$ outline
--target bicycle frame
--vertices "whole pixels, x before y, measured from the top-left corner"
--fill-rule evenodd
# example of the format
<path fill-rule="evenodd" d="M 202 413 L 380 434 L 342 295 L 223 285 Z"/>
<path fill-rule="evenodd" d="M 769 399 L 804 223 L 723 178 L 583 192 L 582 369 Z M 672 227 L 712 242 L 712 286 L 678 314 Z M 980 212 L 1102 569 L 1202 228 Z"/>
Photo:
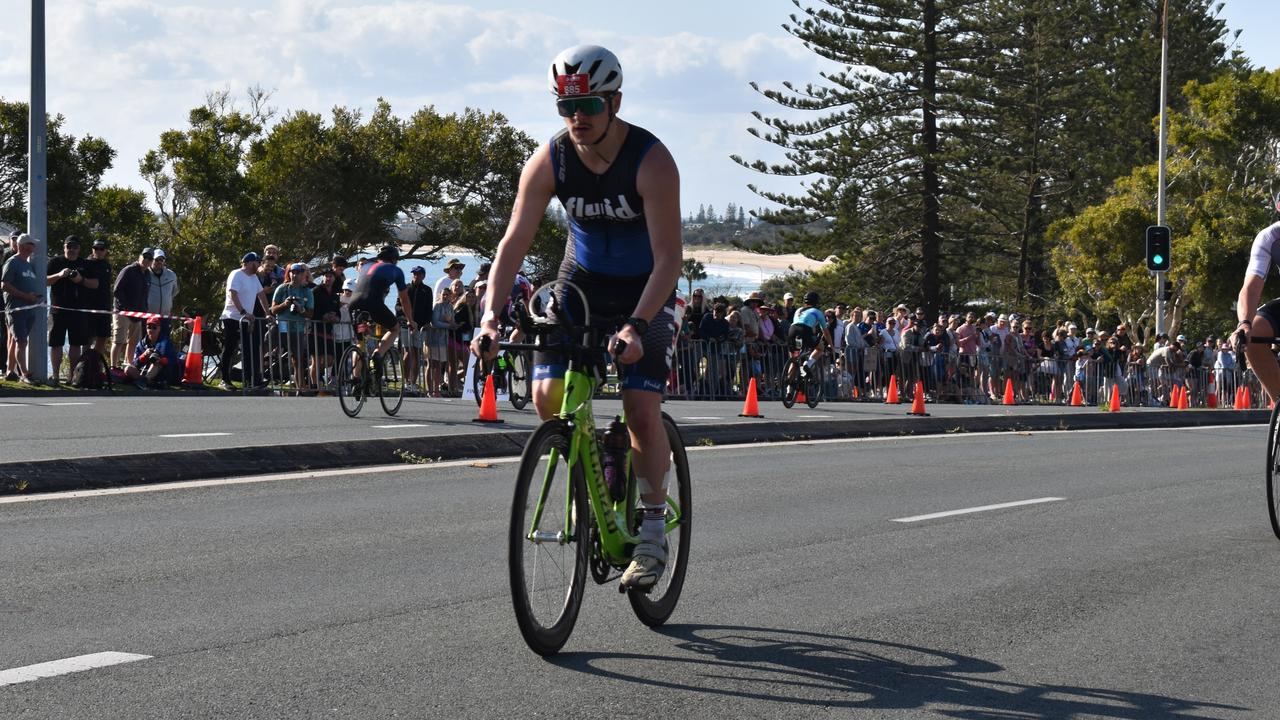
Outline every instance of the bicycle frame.
<path fill-rule="evenodd" d="M 571 363 L 565 377 L 565 387 L 561 410 L 556 416 L 573 428 L 567 461 L 570 478 L 576 465 L 582 468 L 589 502 L 599 533 L 603 557 L 612 565 L 622 568 L 629 560 L 629 547 L 639 543 L 639 537 L 630 532 L 631 509 L 635 507 L 638 492 L 632 475 L 628 472 L 627 498 L 616 502 L 612 500 L 604 478 L 591 403 L 598 382 L 588 374 L 577 369 Z M 534 540 L 534 528 L 538 527 L 549 492 L 551 477 L 560 459 L 558 450 L 552 449 L 547 470 L 534 512 L 528 537 Z M 561 542 L 572 536 L 572 486 L 566 483 L 565 504 L 565 526 L 561 535 Z M 682 517 L 678 502 L 669 496 L 667 502 L 673 512 L 666 524 L 666 532 L 671 532 L 680 524 Z"/>

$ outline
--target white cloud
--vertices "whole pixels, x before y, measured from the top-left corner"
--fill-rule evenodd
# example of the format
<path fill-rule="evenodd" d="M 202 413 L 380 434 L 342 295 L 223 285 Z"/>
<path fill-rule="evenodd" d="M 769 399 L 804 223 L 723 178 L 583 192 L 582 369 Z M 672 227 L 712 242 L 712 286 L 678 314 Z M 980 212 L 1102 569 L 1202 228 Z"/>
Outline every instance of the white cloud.
<path fill-rule="evenodd" d="M 787 78 L 801 82 L 816 78 L 819 59 L 781 31 L 725 38 L 682 30 L 668 34 L 630 35 L 622 22 L 597 21 L 528 10 L 499 10 L 424 1 L 283 0 L 267 5 L 210 0 L 89 0 L 50 4 L 48 25 L 49 109 L 67 115 L 69 132 L 103 136 L 121 152 L 107 181 L 142 187 L 135 163 L 165 129 L 183 127 L 189 109 L 200 104 L 209 91 L 229 88 L 234 94 L 256 84 L 275 91 L 272 103 L 282 110 L 305 109 L 324 113 L 337 104 L 369 109 L 378 96 L 386 97 L 403 116 L 428 103 L 447 113 L 467 106 L 499 110 L 540 141 L 560 127 L 545 88 L 544 67 L 560 48 L 583 41 L 611 46 L 623 59 L 627 92 L 624 114 L 666 139 L 685 168 L 685 204 L 751 202 L 744 184 L 753 179 L 727 159 L 731 152 L 747 152 L 761 144 L 745 134 L 749 110 L 769 108 L 746 84 L 753 79 L 769 85 Z M 27 98 L 27 38 L 0 46 L 0 97 Z M 0 0 L 0 15 L 27 25 L 24 0 Z"/>

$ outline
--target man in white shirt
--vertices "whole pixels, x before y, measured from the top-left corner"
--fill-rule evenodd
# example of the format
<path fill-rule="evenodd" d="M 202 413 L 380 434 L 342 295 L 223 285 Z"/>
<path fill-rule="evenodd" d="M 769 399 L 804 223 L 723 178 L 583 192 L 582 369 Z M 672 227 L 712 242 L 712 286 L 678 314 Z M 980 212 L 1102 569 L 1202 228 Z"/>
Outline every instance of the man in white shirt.
<path fill-rule="evenodd" d="M 242 267 L 230 273 L 227 280 L 224 311 L 221 315 L 224 341 L 220 365 L 221 387 L 226 390 L 233 390 L 229 376 L 229 370 L 243 335 L 245 340 L 242 367 L 242 384 L 247 387 L 261 385 L 261 349 L 255 341 L 257 334 L 253 329 L 255 301 L 261 301 L 264 307 L 271 306 L 266 293 L 258 277 L 260 258 L 255 252 L 248 252 L 242 258 Z"/>

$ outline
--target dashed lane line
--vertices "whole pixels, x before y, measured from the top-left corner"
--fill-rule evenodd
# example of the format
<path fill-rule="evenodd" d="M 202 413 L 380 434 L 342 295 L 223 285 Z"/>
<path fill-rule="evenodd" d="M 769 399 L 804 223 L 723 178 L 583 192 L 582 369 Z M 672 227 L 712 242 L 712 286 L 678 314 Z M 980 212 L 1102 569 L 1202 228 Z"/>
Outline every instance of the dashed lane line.
<path fill-rule="evenodd" d="M 416 428 L 429 427 L 425 424 L 417 424 L 407 423 L 405 424 L 379 425 L 371 426 L 369 427 L 376 429 L 388 429 L 411 428 Z"/>
<path fill-rule="evenodd" d="M 934 513 L 894 519 L 891 521 L 902 523 L 910 523 L 961 515 L 1017 507 L 1053 502 L 1065 500 L 1061 497 L 1046 497 L 1040 498 L 1002 503 Z"/>
<path fill-rule="evenodd" d="M 205 437 L 228 436 L 232 435 L 232 433 L 226 432 L 208 432 L 204 433 L 193 433 L 165 434 L 159 435 L 156 437 L 165 438 L 186 438 Z"/>
<path fill-rule="evenodd" d="M 134 662 L 151 658 L 153 656 L 130 653 L 116 652 L 99 652 L 5 670 L 0 670 L 0 686 L 10 685 L 116 665 Z"/>

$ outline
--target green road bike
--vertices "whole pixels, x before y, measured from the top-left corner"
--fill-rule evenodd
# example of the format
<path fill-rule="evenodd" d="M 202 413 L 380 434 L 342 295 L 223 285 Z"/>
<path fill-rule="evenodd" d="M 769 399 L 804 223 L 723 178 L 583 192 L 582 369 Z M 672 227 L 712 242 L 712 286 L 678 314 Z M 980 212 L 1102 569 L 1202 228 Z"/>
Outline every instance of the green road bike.
<path fill-rule="evenodd" d="M 394 417 L 401 408 L 405 394 L 405 384 L 402 374 L 401 353 L 398 345 L 392 345 L 375 365 L 373 355 L 367 344 L 376 348 L 378 339 L 376 334 L 370 337 L 368 331 L 370 319 L 367 313 L 357 313 L 357 317 L 353 318 L 354 339 L 351 345 L 342 350 L 337 364 L 337 392 L 342 410 L 349 417 L 355 418 L 361 411 L 367 399 L 376 394 L 386 414 Z"/>
<path fill-rule="evenodd" d="M 639 541 L 638 489 L 628 450 L 619 469 L 625 473 L 625 486 L 612 495 L 602 466 L 603 451 L 592 408 L 592 396 L 604 380 L 606 369 L 602 342 L 621 322 L 568 329 L 551 321 L 534 320 L 528 334 L 537 345 L 499 343 L 504 350 L 527 350 L 553 343 L 568 355 L 563 404 L 557 415 L 539 425 L 526 444 L 519 465 L 509 529 L 509 572 L 513 603 L 519 629 L 530 648 L 541 655 L 555 654 L 568 640 L 581 608 L 587 574 L 601 586 L 617 578 L 629 563 L 632 550 Z M 660 626 L 672 615 L 683 587 L 690 551 L 692 496 L 688 460 L 681 434 L 672 418 L 662 415 L 673 470 L 667 498 L 666 527 L 667 569 L 660 581 L 647 591 L 622 588 L 637 618 L 650 627 Z M 556 341 L 556 337 L 582 338 L 582 342 Z"/>

